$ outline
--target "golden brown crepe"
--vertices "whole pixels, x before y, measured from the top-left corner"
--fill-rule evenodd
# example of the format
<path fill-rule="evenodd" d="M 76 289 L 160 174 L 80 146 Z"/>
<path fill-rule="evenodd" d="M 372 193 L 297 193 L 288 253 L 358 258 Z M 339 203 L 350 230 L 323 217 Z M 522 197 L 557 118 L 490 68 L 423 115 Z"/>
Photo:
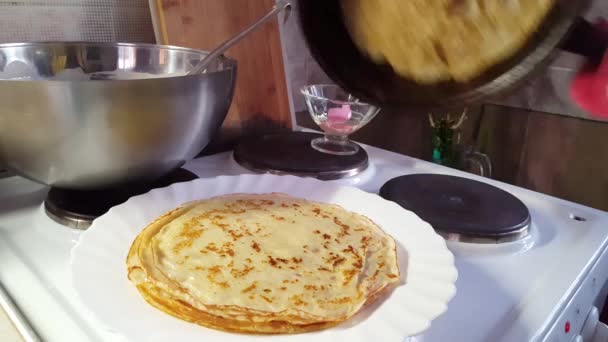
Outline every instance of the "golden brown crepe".
<path fill-rule="evenodd" d="M 212 328 L 229 331 L 253 333 L 298 333 L 331 327 L 350 318 L 387 289 L 398 282 L 399 276 L 395 241 L 368 218 L 333 205 L 313 202 L 280 194 L 235 194 L 189 203 L 162 216 L 143 230 L 134 241 L 127 259 L 129 277 L 147 302 L 165 312 L 184 320 Z"/>
<path fill-rule="evenodd" d="M 346 25 L 355 44 L 376 62 L 390 64 L 397 74 L 424 84 L 429 84 L 452 80 L 466 82 L 480 75 L 489 68 L 505 60 L 521 49 L 553 7 L 555 0 L 341 0 Z"/>

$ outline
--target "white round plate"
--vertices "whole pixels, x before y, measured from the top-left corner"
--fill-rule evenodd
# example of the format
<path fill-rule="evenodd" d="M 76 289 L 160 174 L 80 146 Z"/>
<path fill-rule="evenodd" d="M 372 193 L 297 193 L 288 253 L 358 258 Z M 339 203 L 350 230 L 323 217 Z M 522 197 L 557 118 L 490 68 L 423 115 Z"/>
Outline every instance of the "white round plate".
<path fill-rule="evenodd" d="M 259 175 L 242 175 L 211 178 L 176 184 L 134 197 L 95 220 L 91 227 L 82 234 L 71 255 L 72 279 L 77 294 L 89 310 L 109 329 L 133 341 L 181 341 L 266 341 L 279 342 L 316 341 L 371 341 L 396 342 L 420 333 L 429 327 L 433 319 L 446 311 L 449 300 L 454 296 L 457 274 L 453 257 L 444 240 L 426 223 L 414 214 L 378 196 L 350 187 L 344 187 L 316 180 L 289 176 Z M 369 217 L 397 241 L 399 261 L 402 276 L 400 285 L 392 292 L 351 319 L 337 327 L 322 331 L 295 335 L 283 335 L 261 336 L 227 333 L 206 328 L 177 319 L 148 305 L 127 278 L 126 257 L 132 242 L 141 230 L 160 215 L 187 202 L 232 193 L 265 193 L 279 192 L 301 198 L 339 205 L 346 209 Z"/>

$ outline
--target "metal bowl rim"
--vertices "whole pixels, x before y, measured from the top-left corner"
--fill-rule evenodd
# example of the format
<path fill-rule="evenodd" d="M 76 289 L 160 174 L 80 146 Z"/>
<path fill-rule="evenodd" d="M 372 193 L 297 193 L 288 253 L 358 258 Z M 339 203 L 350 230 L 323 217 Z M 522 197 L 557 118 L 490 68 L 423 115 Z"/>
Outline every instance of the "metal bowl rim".
<path fill-rule="evenodd" d="M 182 51 L 202 55 L 207 55 L 211 51 L 201 50 L 171 45 L 166 45 L 146 43 L 103 42 L 85 41 L 34 41 L 30 42 L 22 42 L 0 43 L 0 49 L 15 47 L 42 46 L 50 46 L 54 45 L 63 46 L 71 45 L 78 46 L 121 47 L 136 47 L 160 49 Z M 168 80 L 187 77 L 188 78 L 200 77 L 209 74 L 229 71 L 233 72 L 236 68 L 238 63 L 235 59 L 222 55 L 221 58 L 228 63 L 228 67 L 213 72 L 189 75 L 185 75 L 170 77 L 147 78 L 137 79 L 114 79 L 104 80 L 100 82 L 132 82 Z M 83 83 L 92 82 L 89 80 L 58 80 L 54 79 L 42 80 L 5 79 L 0 79 L 0 82 L 6 81 L 11 82 L 43 82 L 66 83 Z M 101 81 L 95 81 L 96 83 Z"/>

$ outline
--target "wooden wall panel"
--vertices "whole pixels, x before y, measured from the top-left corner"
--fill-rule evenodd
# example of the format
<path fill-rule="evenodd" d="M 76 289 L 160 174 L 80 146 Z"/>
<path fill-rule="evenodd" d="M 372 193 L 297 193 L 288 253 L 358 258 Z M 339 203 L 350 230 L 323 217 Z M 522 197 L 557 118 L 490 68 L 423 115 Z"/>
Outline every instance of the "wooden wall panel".
<path fill-rule="evenodd" d="M 461 143 L 474 146 L 488 155 L 492 161 L 495 179 L 543 193 L 599 209 L 608 211 L 608 123 L 604 123 L 542 113 L 494 105 L 486 105 L 480 110 L 472 110 L 463 126 Z M 431 154 L 431 132 L 426 114 L 422 113 L 405 113 L 384 108 L 373 121 L 353 136 L 354 140 L 429 161 Z M 312 128 L 318 128 L 305 112 L 300 112 L 297 117 L 299 125 Z"/>
<path fill-rule="evenodd" d="M 604 210 L 608 210 L 608 123 L 604 123 L 543 113 L 486 104 L 483 111 L 480 133 L 475 139 L 477 148 L 491 157 L 494 168 L 494 178 L 509 183 L 571 201 Z"/>
<path fill-rule="evenodd" d="M 428 118 L 426 113 L 420 113 L 414 112 L 403 115 L 397 111 L 385 108 L 381 110 L 377 116 L 369 123 L 359 131 L 352 136 L 353 140 L 364 142 L 373 142 L 373 145 L 385 149 L 394 151 L 414 157 L 422 159 L 430 159 L 432 152 L 431 129 Z"/>
<path fill-rule="evenodd" d="M 528 133 L 526 139 L 527 145 L 518 176 L 517 184 L 530 189 L 551 194 L 557 197 L 564 198 L 574 202 L 583 203 L 604 210 L 608 210 L 608 124 L 576 119 L 565 119 L 559 116 L 536 113 L 531 113 L 528 128 Z"/>
<path fill-rule="evenodd" d="M 479 132 L 475 138 L 473 144 L 477 149 L 490 156 L 493 164 L 493 178 L 505 182 L 513 184 L 517 183 L 517 175 L 519 171 L 523 152 L 526 147 L 526 132 L 529 117 L 527 113 L 507 113 L 507 107 L 491 106 L 484 106 L 482 115 Z"/>
<path fill-rule="evenodd" d="M 275 19 L 230 49 L 227 55 L 238 60 L 238 72 L 236 92 L 230 111 L 221 131 L 222 139 L 232 139 L 244 134 L 258 134 L 291 126 L 291 118 L 283 62 L 278 23 Z M 206 50 L 210 50 L 234 35 L 269 11 L 274 4 L 273 0 L 157 0 L 157 9 L 161 31 L 162 43 Z"/>

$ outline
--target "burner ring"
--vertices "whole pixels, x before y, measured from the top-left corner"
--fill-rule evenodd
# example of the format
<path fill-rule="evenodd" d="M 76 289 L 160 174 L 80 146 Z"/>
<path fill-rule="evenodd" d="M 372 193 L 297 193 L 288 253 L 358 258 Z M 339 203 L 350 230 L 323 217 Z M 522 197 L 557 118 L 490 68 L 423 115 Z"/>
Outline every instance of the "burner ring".
<path fill-rule="evenodd" d="M 438 234 L 448 241 L 452 241 L 465 243 L 486 244 L 498 244 L 519 241 L 525 238 L 530 235 L 530 220 L 528 220 L 528 223 L 517 231 L 511 232 L 507 234 L 502 235 L 498 234 L 492 237 L 480 235 L 470 234 L 450 233 L 436 230 L 437 234 Z"/>
<path fill-rule="evenodd" d="M 291 171 L 268 168 L 242 158 L 239 154 L 233 152 L 233 158 L 238 164 L 251 171 L 258 173 L 268 173 L 278 175 L 291 175 L 301 177 L 307 177 L 316 178 L 320 180 L 336 180 L 355 176 L 361 173 L 367 169 L 369 165 L 367 160 L 358 165 L 354 165 L 353 167 L 338 171 L 313 171 L 309 172 L 303 171 Z"/>
<path fill-rule="evenodd" d="M 92 222 L 95 218 L 88 215 L 85 215 L 65 209 L 63 209 L 57 205 L 51 199 L 50 201 L 48 197 L 44 202 L 44 208 L 47 215 L 54 221 L 60 224 L 74 229 L 81 230 L 86 230 L 90 226 Z"/>
<path fill-rule="evenodd" d="M 51 188 L 44 202 L 45 213 L 54 221 L 60 224 L 74 229 L 85 230 L 92 224 L 93 220 L 107 212 L 110 208 L 119 204 L 123 203 L 131 197 L 145 193 L 155 188 L 165 187 L 175 183 L 189 181 L 198 178 L 194 173 L 184 169 L 177 169 L 151 183 L 139 184 L 127 184 L 110 188 L 91 190 L 76 190 L 56 188 Z"/>

